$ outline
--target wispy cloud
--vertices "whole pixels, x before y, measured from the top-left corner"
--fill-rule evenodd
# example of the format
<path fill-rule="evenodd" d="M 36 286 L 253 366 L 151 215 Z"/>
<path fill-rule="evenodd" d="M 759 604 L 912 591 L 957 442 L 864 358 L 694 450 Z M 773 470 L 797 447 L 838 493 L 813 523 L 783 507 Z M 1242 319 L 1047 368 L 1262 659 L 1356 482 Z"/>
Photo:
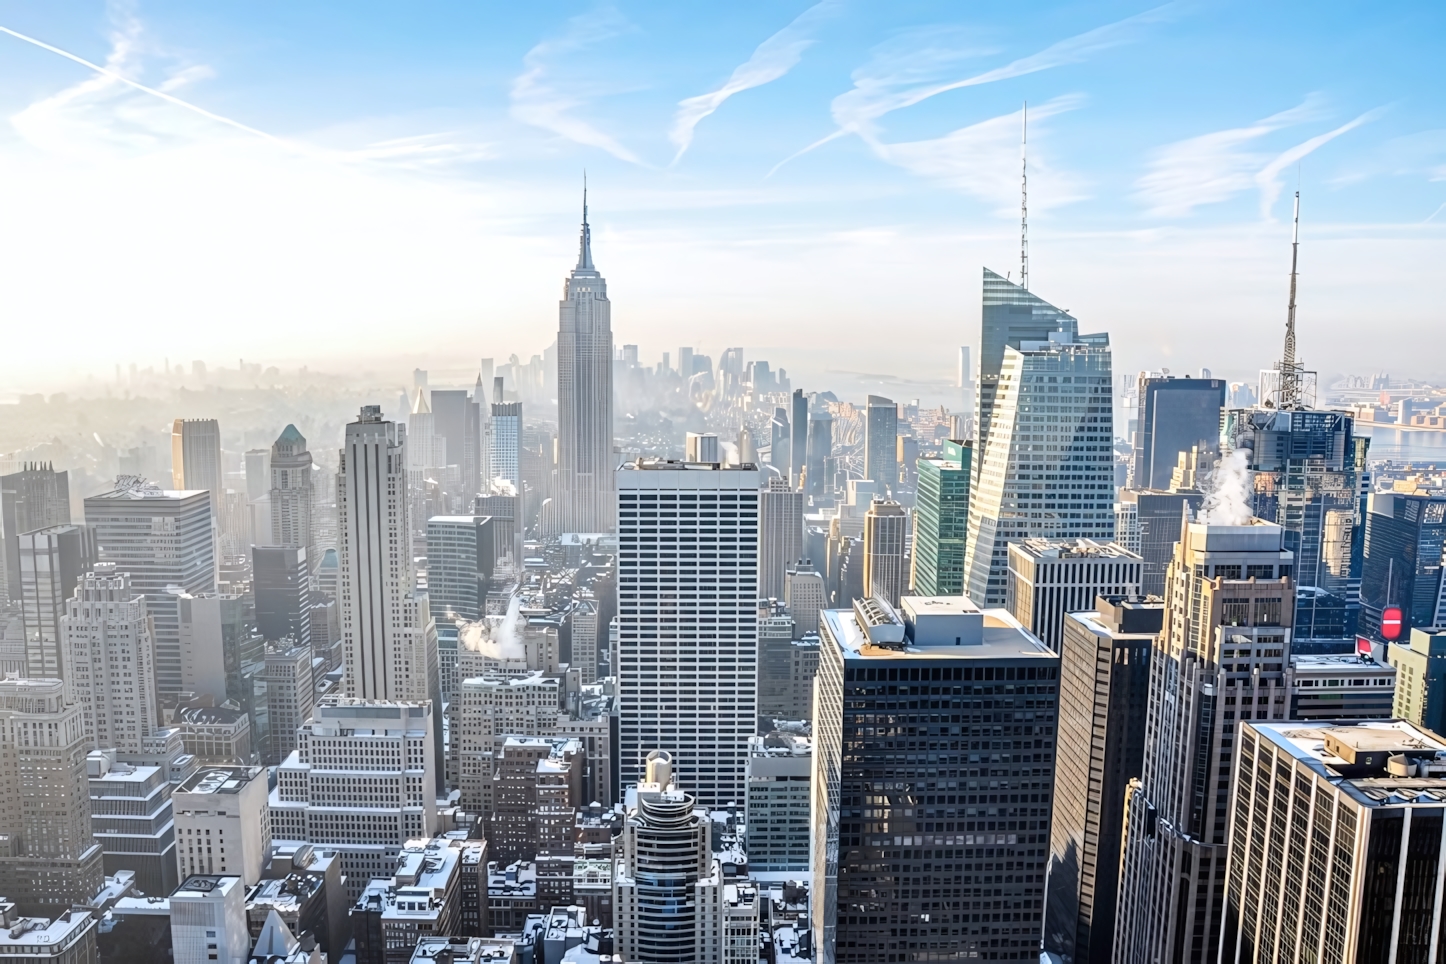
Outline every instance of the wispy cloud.
<path fill-rule="evenodd" d="M 1151 25 L 1171 19 L 1175 5 L 1168 4 L 1060 41 L 1036 53 L 984 72 L 957 78 L 957 63 L 989 52 L 959 42 L 946 31 L 928 30 L 912 31 L 876 48 L 870 60 L 853 73 L 854 87 L 834 99 L 830 110 L 837 129 L 778 164 L 774 169 L 839 137 L 855 134 L 875 147 L 878 141 L 878 120 L 891 112 L 914 105 L 945 92 L 1005 80 L 1084 61 L 1105 50 L 1139 40 Z"/>
<path fill-rule="evenodd" d="M 801 59 L 804 51 L 815 42 L 812 33 L 821 22 L 841 6 L 841 0 L 822 0 L 807 9 L 786 26 L 761 43 L 747 61 L 736 68 L 725 83 L 713 91 L 680 101 L 669 138 L 678 149 L 672 163 L 677 163 L 690 146 L 696 126 L 735 94 L 769 83 L 786 75 Z"/>
<path fill-rule="evenodd" d="M 960 192 L 1017 212 L 1020 187 L 1020 146 L 1022 111 L 1016 111 L 962 128 L 940 138 L 889 144 L 872 141 L 877 156 L 914 174 L 944 182 Z M 1030 152 L 1031 181 L 1041 174 L 1048 189 L 1043 193 L 1031 192 L 1031 209 L 1042 210 L 1082 198 L 1084 190 L 1075 177 L 1066 172 L 1052 170 L 1039 151 Z M 1037 123 L 1082 105 L 1084 97 L 1070 94 L 1030 108 L 1031 132 Z"/>
<path fill-rule="evenodd" d="M 1323 145 L 1380 115 L 1381 107 L 1364 113 L 1347 123 L 1275 154 L 1252 147 L 1264 137 L 1288 128 L 1322 119 L 1326 111 L 1322 98 L 1313 95 L 1297 106 L 1265 118 L 1248 126 L 1213 132 L 1166 145 L 1154 153 L 1147 172 L 1137 183 L 1136 197 L 1147 205 L 1152 216 L 1176 216 L 1189 214 L 1197 207 L 1222 202 L 1251 189 L 1260 191 L 1261 217 L 1268 217 L 1281 191 L 1280 173 Z"/>
<path fill-rule="evenodd" d="M 610 7 L 572 17 L 562 35 L 537 43 L 523 58 L 525 70 L 513 80 L 510 92 L 512 116 L 519 121 L 551 132 L 579 144 L 599 148 L 620 159 L 635 164 L 643 164 L 639 157 L 611 136 L 589 122 L 574 115 L 572 111 L 589 103 L 598 92 L 587 85 L 565 80 L 557 76 L 557 60 L 575 55 L 588 47 L 623 33 L 630 26 L 620 13 Z"/>

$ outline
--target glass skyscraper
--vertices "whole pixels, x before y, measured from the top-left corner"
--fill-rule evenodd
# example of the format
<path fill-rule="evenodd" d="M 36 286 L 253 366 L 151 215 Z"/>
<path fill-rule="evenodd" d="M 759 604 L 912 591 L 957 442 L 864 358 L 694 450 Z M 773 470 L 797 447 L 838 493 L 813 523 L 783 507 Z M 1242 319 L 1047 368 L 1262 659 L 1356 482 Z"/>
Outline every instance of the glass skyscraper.
<path fill-rule="evenodd" d="M 912 580 L 913 592 L 920 595 L 959 595 L 964 591 L 964 561 L 968 530 L 968 513 L 973 446 L 969 441 L 945 440 L 939 457 L 919 459 L 914 523 L 915 531 L 912 560 L 913 572 Z"/>
<path fill-rule="evenodd" d="M 976 425 L 976 439 L 986 439 L 993 414 L 1006 348 L 1017 348 L 1025 341 L 1047 341 L 1054 332 L 1074 336 L 1078 334 L 1078 324 L 1075 318 L 1041 299 L 1024 288 L 985 268 L 983 272 L 983 288 L 979 392 Z"/>

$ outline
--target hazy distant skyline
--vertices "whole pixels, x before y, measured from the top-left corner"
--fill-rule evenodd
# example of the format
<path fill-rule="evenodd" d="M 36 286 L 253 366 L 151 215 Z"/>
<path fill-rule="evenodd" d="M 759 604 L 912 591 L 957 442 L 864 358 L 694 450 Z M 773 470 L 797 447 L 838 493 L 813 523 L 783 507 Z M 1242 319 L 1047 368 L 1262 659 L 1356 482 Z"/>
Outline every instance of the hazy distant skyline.
<path fill-rule="evenodd" d="M 681 345 L 742 345 L 826 389 L 829 368 L 946 381 L 958 346 L 977 342 L 981 266 L 1018 276 L 1020 103 L 1029 100 L 1031 289 L 1079 316 L 1083 330 L 1111 332 L 1118 372 L 1149 366 L 1247 376 L 1279 356 L 1289 262 L 1290 197 L 1299 180 L 1303 201 L 1300 353 L 1312 369 L 1426 375 L 1446 373 L 1436 292 L 1446 254 L 1446 131 L 1438 57 L 1446 10 L 1404 2 L 1361 8 L 1223 3 L 1049 5 L 825 2 L 704 7 L 670 4 L 194 5 L 175 2 L 0 4 L 0 27 L 57 49 L 0 33 L 0 204 L 0 283 L 8 325 L 0 368 L 10 392 L 56 390 L 86 374 L 108 378 L 116 365 L 250 361 L 323 370 L 455 367 L 468 357 L 539 354 L 555 335 L 556 304 L 575 253 L 582 170 L 588 171 L 596 262 L 610 280 L 616 342 L 642 344 L 646 363 Z"/>

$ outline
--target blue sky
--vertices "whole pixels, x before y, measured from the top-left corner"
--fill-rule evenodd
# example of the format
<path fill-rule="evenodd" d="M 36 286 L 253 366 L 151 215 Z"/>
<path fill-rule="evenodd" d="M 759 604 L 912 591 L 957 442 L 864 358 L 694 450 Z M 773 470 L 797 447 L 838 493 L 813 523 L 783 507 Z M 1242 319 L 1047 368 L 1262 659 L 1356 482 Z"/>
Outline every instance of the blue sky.
<path fill-rule="evenodd" d="M 1446 374 L 1438 288 L 1446 245 L 1446 123 L 1440 62 L 1446 7 L 1415 3 L 978 4 L 825 2 L 760 4 L 0 3 L 0 26 L 109 69 L 106 75 L 12 35 L 0 35 L 1 278 L 11 333 L 0 369 L 18 386 L 131 361 L 238 358 L 317 366 L 459 366 L 458 357 L 536 353 L 553 338 L 560 281 L 574 256 L 580 180 L 589 173 L 598 263 L 610 281 L 617 341 L 641 343 L 645 361 L 685 343 L 713 352 L 737 343 L 822 381 L 832 369 L 946 379 L 955 346 L 977 342 L 980 266 L 1018 273 L 1020 109 L 1029 101 L 1031 287 L 1114 338 L 1119 370 L 1162 365 L 1246 375 L 1275 358 L 1284 314 L 1291 194 L 1303 190 L 1301 352 L 1322 371 L 1386 368 L 1405 374 Z"/>

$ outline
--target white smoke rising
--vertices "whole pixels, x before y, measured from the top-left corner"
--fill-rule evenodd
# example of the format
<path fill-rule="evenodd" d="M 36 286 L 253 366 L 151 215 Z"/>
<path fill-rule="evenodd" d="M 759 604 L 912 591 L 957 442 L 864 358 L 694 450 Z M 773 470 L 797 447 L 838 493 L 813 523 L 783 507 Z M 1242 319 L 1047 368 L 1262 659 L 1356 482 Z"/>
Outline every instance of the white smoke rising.
<path fill-rule="evenodd" d="M 1253 479 L 1248 466 L 1249 450 L 1237 449 L 1217 463 L 1207 482 L 1204 497 L 1197 521 L 1204 524 L 1222 526 L 1239 526 L 1248 524 L 1253 515 L 1252 504 Z"/>
<path fill-rule="evenodd" d="M 506 615 L 502 617 L 491 615 L 462 626 L 459 633 L 459 644 L 464 648 L 498 660 L 514 660 L 525 659 L 525 649 L 521 627 L 522 619 L 520 612 L 521 597 L 513 595 Z"/>
<path fill-rule="evenodd" d="M 508 496 L 517 496 L 517 489 L 512 481 L 503 476 L 499 476 L 491 480 L 489 494 L 493 495 Z"/>

